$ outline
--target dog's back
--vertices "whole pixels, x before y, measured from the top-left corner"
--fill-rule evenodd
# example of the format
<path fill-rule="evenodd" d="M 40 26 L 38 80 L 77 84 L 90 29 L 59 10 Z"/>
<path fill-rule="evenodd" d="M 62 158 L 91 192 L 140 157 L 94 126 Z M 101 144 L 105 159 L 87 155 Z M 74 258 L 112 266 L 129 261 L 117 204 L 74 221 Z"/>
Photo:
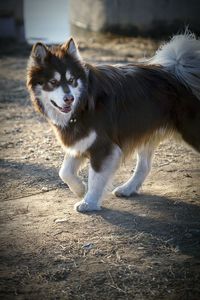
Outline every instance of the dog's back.
<path fill-rule="evenodd" d="M 85 188 L 77 174 L 80 167 L 87 156 L 90 160 L 88 190 L 82 201 L 75 205 L 76 211 L 87 211 L 100 209 L 102 196 L 106 186 L 119 165 L 123 153 L 137 151 L 137 164 L 134 173 L 126 183 L 116 188 L 113 192 L 116 196 L 124 196 L 128 197 L 138 192 L 139 189 L 150 171 L 153 154 L 160 141 L 171 134 L 177 133 L 196 150 L 200 151 L 200 67 L 199 63 L 200 53 L 200 42 L 194 35 L 186 34 L 175 37 L 168 43 L 164 45 L 150 61 L 140 65 L 112 66 L 95 66 L 84 63 L 72 38 L 68 43 L 49 50 L 44 44 L 37 44 L 33 49 L 28 69 L 28 85 L 33 101 L 40 111 L 51 121 L 68 156 L 64 161 L 59 174 L 63 181 L 67 183 L 71 190 L 80 197 L 85 194 Z"/>

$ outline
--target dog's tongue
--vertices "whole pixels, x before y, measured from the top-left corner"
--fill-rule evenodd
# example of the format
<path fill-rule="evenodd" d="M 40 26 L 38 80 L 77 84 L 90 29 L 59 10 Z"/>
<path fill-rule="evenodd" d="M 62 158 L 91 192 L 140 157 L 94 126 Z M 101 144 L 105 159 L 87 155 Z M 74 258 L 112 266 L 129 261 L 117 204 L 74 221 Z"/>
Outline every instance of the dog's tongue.
<path fill-rule="evenodd" d="M 62 112 L 67 113 L 71 111 L 71 107 L 69 106 L 64 106 L 61 110 Z"/>

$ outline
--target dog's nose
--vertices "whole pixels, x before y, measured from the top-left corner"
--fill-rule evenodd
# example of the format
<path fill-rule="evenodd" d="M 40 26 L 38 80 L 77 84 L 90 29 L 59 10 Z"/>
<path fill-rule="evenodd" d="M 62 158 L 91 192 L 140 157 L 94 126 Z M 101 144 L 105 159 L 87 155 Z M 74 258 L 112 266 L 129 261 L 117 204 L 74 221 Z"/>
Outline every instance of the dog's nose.
<path fill-rule="evenodd" d="M 65 93 L 64 98 L 63 100 L 66 102 L 71 103 L 75 100 L 74 99 L 73 95 L 66 94 Z"/>

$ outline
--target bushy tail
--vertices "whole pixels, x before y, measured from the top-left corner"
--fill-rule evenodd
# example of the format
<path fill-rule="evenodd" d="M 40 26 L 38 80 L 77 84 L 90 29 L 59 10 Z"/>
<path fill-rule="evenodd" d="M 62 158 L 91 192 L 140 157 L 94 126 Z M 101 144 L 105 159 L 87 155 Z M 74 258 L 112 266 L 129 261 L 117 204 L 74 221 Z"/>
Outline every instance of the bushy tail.
<path fill-rule="evenodd" d="M 156 53 L 154 57 L 150 60 L 149 64 L 159 64 L 165 67 L 168 71 L 173 73 L 185 86 L 190 87 L 194 95 L 200 100 L 200 39 L 196 38 L 195 34 L 191 33 L 187 29 L 184 34 L 176 35 L 167 43 L 161 46 Z"/>

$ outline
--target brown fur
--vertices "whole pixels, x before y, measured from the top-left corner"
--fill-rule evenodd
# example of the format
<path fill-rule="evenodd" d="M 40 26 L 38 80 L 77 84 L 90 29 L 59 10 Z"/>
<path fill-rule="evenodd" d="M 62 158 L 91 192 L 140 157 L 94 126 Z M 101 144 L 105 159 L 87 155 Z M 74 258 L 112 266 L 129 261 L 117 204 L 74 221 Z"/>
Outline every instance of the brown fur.
<path fill-rule="evenodd" d="M 200 151 L 200 101 L 192 94 L 191 90 L 182 85 L 176 78 L 160 66 L 152 65 L 137 65 L 131 64 L 123 66 L 109 66 L 107 65 L 95 66 L 83 63 L 75 59 L 66 52 L 67 47 L 62 46 L 49 50 L 47 58 L 45 62 L 39 66 L 28 66 L 28 72 L 27 85 L 34 103 L 39 109 L 43 113 L 38 97 L 34 91 L 36 83 L 46 84 L 45 83 L 51 75 L 53 70 L 57 70 L 62 74 L 68 69 L 73 71 L 74 75 L 82 79 L 84 83 L 84 91 L 79 101 L 79 105 L 72 118 L 76 118 L 76 123 L 70 123 L 64 128 L 55 125 L 55 129 L 59 138 L 65 146 L 71 146 L 77 141 L 88 135 L 91 130 L 95 130 L 97 134 L 97 139 L 90 149 L 84 154 L 90 157 L 92 166 L 99 172 L 101 163 L 108 155 L 111 151 L 113 144 L 117 144 L 125 153 L 132 151 L 136 148 L 154 139 L 160 141 L 160 139 L 172 133 L 177 132 L 181 135 L 183 139 L 197 150 Z"/>

